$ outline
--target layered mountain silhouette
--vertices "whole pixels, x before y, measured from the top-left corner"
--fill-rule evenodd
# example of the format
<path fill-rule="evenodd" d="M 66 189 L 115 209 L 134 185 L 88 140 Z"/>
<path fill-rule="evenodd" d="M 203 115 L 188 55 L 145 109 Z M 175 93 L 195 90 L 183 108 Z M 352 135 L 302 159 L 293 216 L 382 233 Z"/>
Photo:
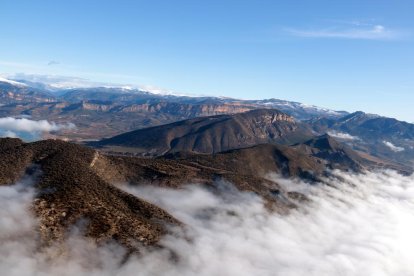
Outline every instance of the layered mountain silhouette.
<path fill-rule="evenodd" d="M 112 87 L 67 88 L 58 86 L 52 86 L 48 84 L 22 80 L 13 81 L 0 79 L 0 116 L 29 116 L 36 120 L 47 120 L 62 123 L 71 122 L 78 127 L 68 132 L 63 130 L 56 133 L 56 137 L 74 140 L 95 140 L 110 137 L 140 128 L 156 126 L 197 117 L 240 113 L 256 109 L 271 108 L 276 108 L 292 116 L 299 120 L 325 116 L 329 118 L 337 118 L 347 114 L 346 112 L 339 112 L 298 103 L 274 99 L 250 101 L 219 97 L 194 97 L 175 95 L 163 95 L 131 88 Z"/>
<path fill-rule="evenodd" d="M 164 124 L 172 124 L 183 120 L 220 115 L 232 115 L 260 109 L 276 109 L 293 117 L 301 132 L 294 136 L 285 135 L 276 142 L 290 144 L 304 141 L 318 135 L 329 134 L 357 151 L 377 158 L 414 167 L 414 125 L 394 119 L 360 112 L 351 113 L 336 111 L 305 104 L 275 99 L 259 100 L 243 100 L 215 97 L 192 97 L 176 95 L 162 95 L 131 88 L 113 87 L 69 88 L 51 86 L 47 84 L 21 80 L 0 79 L 0 117 L 16 117 L 27 116 L 35 120 L 47 120 L 65 124 L 72 123 L 77 127 L 70 129 L 61 129 L 53 133 L 53 137 L 75 141 L 106 139 L 132 131 L 147 129 L 155 126 L 164 128 Z M 194 133 L 182 138 L 173 133 L 175 145 L 168 145 L 166 139 L 162 148 L 153 148 L 150 154 L 147 147 L 151 142 L 140 148 L 134 146 L 134 153 L 146 153 L 150 155 L 159 155 L 171 150 L 193 150 L 197 152 L 217 152 L 239 147 L 227 146 L 244 139 L 230 134 L 228 141 L 213 134 L 210 135 L 218 140 L 208 137 L 208 130 L 203 133 Z M 240 146 L 251 146 L 259 142 L 241 141 Z M 114 151 L 124 151 L 123 146 L 115 146 Z M 209 142 L 201 146 L 199 141 Z M 272 138 L 266 142 L 276 140 Z"/>
<path fill-rule="evenodd" d="M 17 82 L 9 82 L 3 81 L 0 77 L 0 104 L 8 104 L 35 103 L 39 103 L 52 102 L 56 101 L 56 97 L 47 91 L 40 89 L 35 88 L 24 85 Z"/>
<path fill-rule="evenodd" d="M 143 156 L 158 156 L 180 152 L 208 154 L 218 153 L 236 149 L 245 148 L 268 143 L 290 145 L 302 152 L 329 161 L 331 168 L 352 169 L 358 171 L 364 165 L 374 166 L 378 168 L 388 167 L 407 172 L 411 171 L 411 166 L 405 165 L 383 141 L 390 138 L 377 132 L 385 132 L 380 128 L 376 129 L 373 125 L 382 124 L 387 122 L 406 127 L 400 132 L 410 136 L 410 125 L 396 120 L 367 114 L 359 112 L 336 120 L 327 118 L 314 120 L 313 124 L 300 122 L 278 110 L 270 109 L 262 109 L 231 115 L 212 116 L 186 120 L 170 124 L 155 127 L 140 129 L 96 142 L 89 143 L 89 145 L 117 154 L 129 154 Z M 368 143 L 363 139 L 351 137 L 351 126 L 356 126 L 359 122 L 364 127 L 366 132 L 375 133 L 380 138 L 379 142 L 372 141 Z M 393 154 L 381 155 L 381 150 L 377 151 L 372 147 L 378 147 L 378 144 Z M 341 124 L 349 124 L 347 128 L 336 128 Z M 369 135 L 361 136 L 368 140 Z M 412 160 L 412 156 L 409 152 L 408 157 Z M 384 135 L 391 135 L 392 132 Z"/>
<path fill-rule="evenodd" d="M 166 125 L 156 127 L 141 129 L 90 144 L 95 146 L 116 149 L 113 147 L 130 148 L 135 148 L 137 152 L 149 155 L 162 155 L 168 152 L 175 152 L 184 151 L 200 153 L 215 153 L 233 149 L 242 148 L 260 144 L 272 142 L 293 141 L 296 139 L 303 140 L 304 137 L 311 136 L 311 133 L 299 123 L 296 122 L 293 117 L 274 109 L 260 109 L 238 114 L 213 116 L 186 120 Z"/>
<path fill-rule="evenodd" d="M 38 231 L 43 247 L 64 241 L 71 228 L 82 223 L 84 235 L 101 244 L 111 241 L 115 241 L 127 248 L 129 252 L 138 252 L 142 246 L 159 246 L 159 241 L 169 230 L 171 226 L 186 227 L 180 221 L 161 208 L 146 201 L 123 191 L 123 185 L 152 185 L 179 188 L 185 185 L 203 185 L 218 192 L 229 192 L 222 185 L 234 185 L 238 190 L 252 192 L 263 198 L 269 210 L 285 213 L 306 201 L 306 196 L 297 192 L 286 191 L 276 180 L 269 178 L 269 174 L 276 173 L 284 177 L 298 177 L 310 183 L 322 182 L 335 169 L 357 172 L 380 168 L 394 169 L 406 174 L 412 173 L 412 169 L 397 163 L 380 159 L 356 150 L 327 134 L 315 137 L 309 126 L 278 110 L 270 109 L 259 109 L 242 113 L 195 118 L 160 126 L 141 129 L 89 144 L 96 149 L 57 140 L 45 140 L 26 144 L 19 139 L 5 138 L 0 140 L 0 186 L 13 184 L 26 174 L 35 179 L 36 195 L 31 208 L 38 219 Z M 332 129 L 334 123 L 323 130 Z"/>
<path fill-rule="evenodd" d="M 384 159 L 392 160 L 404 164 L 414 165 L 414 125 L 412 124 L 394 119 L 366 113 L 359 111 L 337 119 L 329 118 L 318 118 L 307 122 L 310 127 L 316 132 L 321 133 L 330 133 L 342 141 L 347 143 L 354 149 Z"/>

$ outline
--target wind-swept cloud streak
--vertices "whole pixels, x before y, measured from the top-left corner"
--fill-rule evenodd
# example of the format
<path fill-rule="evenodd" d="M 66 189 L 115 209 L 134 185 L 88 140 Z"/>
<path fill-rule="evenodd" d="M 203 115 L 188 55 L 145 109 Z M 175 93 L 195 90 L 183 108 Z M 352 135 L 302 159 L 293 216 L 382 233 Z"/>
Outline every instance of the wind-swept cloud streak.
<path fill-rule="evenodd" d="M 341 132 L 337 131 L 329 131 L 327 132 L 329 135 L 342 140 L 360 140 L 360 138 L 356 136 L 353 136 L 348 133 Z"/>
<path fill-rule="evenodd" d="M 48 66 L 59 65 L 60 63 L 60 62 L 53 60 L 49 61 L 47 64 Z"/>
<path fill-rule="evenodd" d="M 383 144 L 389 148 L 391 150 L 395 152 L 401 152 L 405 150 L 405 148 L 404 147 L 400 147 L 395 145 L 392 143 L 388 141 L 383 141 Z"/>
<path fill-rule="evenodd" d="M 407 35 L 404 32 L 396 30 L 390 29 L 382 25 L 373 25 L 369 26 L 363 25 L 362 26 L 344 27 L 335 27 L 319 29 L 304 29 L 288 28 L 284 29 L 285 32 L 293 36 L 305 38 L 323 38 L 340 39 L 363 40 L 396 40 L 404 38 Z"/>

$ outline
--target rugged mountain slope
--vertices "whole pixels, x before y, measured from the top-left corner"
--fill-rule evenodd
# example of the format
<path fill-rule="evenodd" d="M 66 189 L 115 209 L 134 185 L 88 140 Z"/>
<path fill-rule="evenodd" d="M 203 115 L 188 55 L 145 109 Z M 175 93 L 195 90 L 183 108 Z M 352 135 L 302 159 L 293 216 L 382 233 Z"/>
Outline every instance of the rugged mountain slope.
<path fill-rule="evenodd" d="M 275 144 L 262 144 L 247 148 L 231 150 L 211 155 L 201 154 L 196 154 L 189 152 L 182 152 L 166 154 L 163 158 L 178 160 L 185 163 L 195 163 L 207 167 L 213 167 L 218 169 L 229 168 L 233 171 L 241 175 L 246 174 L 265 176 L 269 173 L 275 172 L 283 176 L 290 177 L 298 177 L 313 181 L 317 180 L 324 175 L 329 174 L 329 170 L 336 169 L 347 171 L 361 172 L 367 170 L 381 168 L 387 168 L 394 169 L 408 175 L 413 171 L 412 168 L 371 158 L 370 156 L 353 151 L 350 147 L 337 141 L 328 135 L 324 135 L 309 140 L 303 143 L 290 146 Z"/>
<path fill-rule="evenodd" d="M 82 88 L 63 90 L 59 91 L 60 98 L 66 101 L 73 103 L 84 101 L 107 101 L 127 104 L 142 102 L 151 99 L 159 98 L 158 96 L 153 94 L 135 89 L 134 90 L 122 88 L 115 88 L 97 87 L 95 88 Z"/>
<path fill-rule="evenodd" d="M 84 221 L 86 226 L 85 235 L 94 239 L 98 242 L 105 242 L 111 240 L 115 240 L 132 250 L 138 249 L 134 244 L 149 245 L 155 244 L 166 231 L 166 224 L 180 224 L 177 220 L 161 209 L 145 201 L 132 196 L 107 183 L 94 173 L 91 167 L 95 154 L 93 150 L 64 142 L 49 140 L 26 144 L 17 139 L 0 139 L 0 185 L 10 184 L 15 181 L 25 173 L 30 173 L 36 170 L 40 170 L 40 175 L 36 182 L 37 194 L 33 204 L 33 210 L 39 219 L 39 226 L 38 230 L 42 239 L 42 243 L 46 245 L 64 239 L 67 230 L 74 225 Z"/>
<path fill-rule="evenodd" d="M 193 97 L 155 94 L 137 89 L 117 87 L 100 87 L 65 89 L 41 83 L 0 79 L 0 117 L 29 115 L 33 120 L 47 120 L 65 124 L 72 123 L 77 127 L 73 129 L 62 129 L 46 137 L 55 137 L 78 141 L 87 140 L 96 140 L 115 136 L 129 131 L 167 124 L 192 118 L 228 114 L 235 114 L 257 109 L 274 108 L 294 117 L 296 121 L 307 120 L 308 128 L 298 122 L 298 126 L 314 131 L 313 136 L 328 133 L 358 151 L 380 159 L 414 166 L 414 125 L 389 118 L 358 112 L 351 114 L 288 101 L 275 99 L 247 101 L 227 98 L 207 97 Z M 241 137 L 232 137 L 227 141 L 216 136 L 220 132 L 209 134 L 217 139 L 208 138 L 208 130 L 202 135 L 198 133 L 175 140 L 173 147 L 179 150 L 195 150 L 201 152 L 214 152 L 213 148 L 231 149 L 224 144 L 232 143 Z M 290 143 L 304 141 L 303 132 L 295 137 L 287 136 L 280 137 L 279 142 Z M 200 147 L 197 139 L 202 136 L 208 145 Z M 133 150 L 138 153 L 149 151 L 145 147 Z M 252 143 L 240 143 L 244 146 L 250 146 Z M 170 145 L 165 145 L 164 151 L 169 149 Z"/>
<path fill-rule="evenodd" d="M 180 161 L 184 164 L 197 164 L 204 167 L 209 167 L 222 170 L 230 170 L 241 175 L 255 175 L 264 177 L 270 173 L 277 173 L 286 177 L 298 177 L 310 180 L 316 180 L 319 176 L 323 175 L 326 168 L 324 160 L 316 158 L 309 154 L 300 151 L 288 146 L 273 144 L 261 144 L 251 147 L 231 150 L 211 155 L 199 154 L 188 152 L 182 152 L 167 154 L 164 158 Z"/>
<path fill-rule="evenodd" d="M 86 236 L 101 244 L 114 240 L 132 251 L 139 250 L 140 246 L 151 246 L 156 244 L 170 225 L 180 225 L 182 224 L 166 212 L 158 207 L 124 192 L 114 185 L 122 186 L 125 181 L 135 185 L 158 185 L 172 187 L 179 187 L 186 184 L 200 184 L 207 185 L 218 192 L 224 192 L 222 181 L 229 181 L 241 190 L 250 191 L 262 196 L 270 208 L 283 213 L 296 206 L 304 197 L 297 193 L 287 193 L 276 183 L 266 179 L 254 170 L 245 171 L 246 165 L 241 162 L 232 164 L 231 159 L 238 155 L 252 166 L 257 155 L 268 155 L 267 161 L 275 163 L 267 169 L 279 171 L 279 165 L 283 171 L 285 159 L 291 162 L 288 168 L 296 168 L 286 173 L 293 176 L 297 172 L 317 169 L 316 175 L 324 169 L 311 158 L 304 157 L 300 164 L 293 164 L 297 155 L 288 149 L 260 147 L 256 149 L 224 154 L 209 160 L 205 154 L 198 157 L 202 158 L 197 161 L 195 156 L 187 159 L 153 159 L 132 157 L 106 156 L 88 148 L 65 142 L 54 140 L 48 140 L 31 143 L 24 143 L 18 139 L 5 138 L 0 140 L 0 185 L 10 185 L 19 179 L 24 173 L 32 175 L 35 180 L 36 195 L 31 209 L 38 218 L 41 247 L 62 242 L 72 226 L 82 224 Z"/>
<path fill-rule="evenodd" d="M 113 150 L 117 147 L 130 148 L 134 148 L 134 152 L 153 155 L 161 155 L 167 152 L 190 151 L 201 153 L 213 153 L 265 143 L 297 138 L 296 135 L 302 139 L 308 134 L 304 128 L 291 117 L 277 110 L 267 109 L 262 109 L 231 115 L 223 115 L 192 119 L 161 126 L 137 130 L 97 142 L 90 145 L 109 148 Z"/>
<path fill-rule="evenodd" d="M 136 251 L 142 246 L 152 246 L 157 244 L 170 225 L 183 225 L 161 208 L 122 191 L 124 183 L 135 185 L 153 185 L 177 188 L 187 184 L 205 185 L 219 193 L 226 192 L 226 181 L 234 184 L 237 189 L 252 192 L 262 197 L 270 208 L 284 214 L 307 198 L 296 192 L 287 192 L 276 182 L 265 177 L 270 173 L 275 172 L 287 177 L 299 177 L 313 182 L 321 180 L 332 169 L 360 171 L 377 167 L 377 163 L 360 155 L 328 136 L 322 136 L 294 146 L 285 146 L 273 144 L 263 144 L 241 149 L 236 149 L 210 155 L 191 152 L 172 152 L 159 158 L 146 158 L 106 155 L 100 152 L 74 144 L 56 140 L 47 140 L 25 144 L 20 139 L 0 138 L 0 185 L 9 185 L 15 182 L 26 173 L 35 178 L 36 195 L 31 209 L 38 218 L 38 229 L 41 239 L 41 245 L 45 246 L 62 242 L 73 225 L 82 224 L 86 236 L 101 244 L 114 240 L 132 251 Z M 271 132 L 265 127 L 269 127 L 277 120 L 281 120 L 291 128 L 291 119 L 282 113 L 256 111 L 267 119 L 268 125 L 259 129 L 264 133 L 280 134 L 280 126 Z M 237 117 L 238 122 L 245 120 L 251 122 L 252 118 L 245 115 Z M 222 118 L 215 123 L 222 125 Z M 211 120 L 217 120 L 217 116 Z"/>
<path fill-rule="evenodd" d="M 321 118 L 308 121 L 309 125 L 317 132 L 322 133 L 329 133 L 334 136 L 350 145 L 353 149 L 373 155 L 383 159 L 387 159 L 408 164 L 414 166 L 414 125 L 391 118 L 382 117 L 377 115 L 367 114 L 363 112 L 357 112 L 338 119 L 333 119 Z"/>
<path fill-rule="evenodd" d="M 96 140 L 113 136 L 136 129 L 160 125 L 197 117 L 227 114 L 234 114 L 256 109 L 271 108 L 276 108 L 299 120 L 313 118 L 317 116 L 326 116 L 330 118 L 340 117 L 344 113 L 302 104 L 274 99 L 249 101 L 219 97 L 194 97 L 174 95 L 163 95 L 126 87 L 96 87 L 64 89 L 66 81 L 73 85 L 73 81 L 65 80 L 63 84 L 57 84 L 39 83 L 37 77 L 28 81 L 23 79 L 16 81 L 4 80 L 3 91 L 0 87 L 0 116 L 16 116 L 27 115 L 36 120 L 47 120 L 62 123 L 73 123 L 78 127 L 68 132 L 63 130 L 56 133 L 58 137 L 74 140 Z"/>
<path fill-rule="evenodd" d="M 164 101 L 165 102 L 171 102 L 183 104 L 200 105 L 214 105 L 243 106 L 250 109 L 265 108 L 278 109 L 285 113 L 294 117 L 299 120 L 304 120 L 317 117 L 338 118 L 345 116 L 350 113 L 343 111 L 336 111 L 325 108 L 321 108 L 313 105 L 309 105 L 297 102 L 288 101 L 277 99 L 253 100 L 241 100 L 229 98 L 203 97 L 195 97 L 153 94 L 148 92 L 142 91 L 135 89 L 109 88 L 86 88 L 84 89 L 73 89 L 61 91 L 62 99 L 70 102 L 89 101 L 109 101 L 129 105 L 137 103 L 139 104 L 150 100 L 154 102 Z M 206 114 L 210 116 L 215 114 Z"/>
<path fill-rule="evenodd" d="M 222 114 L 232 114 L 252 110 L 249 107 L 229 104 L 189 104 L 165 102 L 159 102 L 124 105 L 101 101 L 85 101 L 76 103 L 63 102 L 41 103 L 9 104 L 0 107 L 0 117 L 26 115 L 37 120 L 44 119 L 60 123 L 66 123 L 71 122 L 78 127 L 69 132 L 61 131 L 56 134 L 63 138 L 68 138 L 72 140 L 95 140 L 112 136 L 140 128 L 155 126 L 201 116 L 208 116 Z"/>
<path fill-rule="evenodd" d="M 326 134 L 321 136 L 313 138 L 301 144 L 293 145 L 294 148 L 301 152 L 307 153 L 315 157 L 321 158 L 326 161 L 327 166 L 332 169 L 340 169 L 345 170 L 350 169 L 356 171 L 360 171 L 365 163 L 367 166 L 370 162 L 363 158 L 349 147 L 344 144 L 342 144 L 337 141 L 330 136 Z"/>
<path fill-rule="evenodd" d="M 44 90 L 29 87 L 23 84 L 12 82 L 7 81 L 0 78 L 0 104 L 5 105 L 5 104 L 28 103 L 37 103 L 50 102 L 57 101 L 55 97 L 46 91 Z"/>
<path fill-rule="evenodd" d="M 257 100 L 246 101 L 246 102 L 257 105 L 267 106 L 268 108 L 272 108 L 280 110 L 283 112 L 292 116 L 299 120 L 308 120 L 314 118 L 322 117 L 327 118 L 333 118 L 333 119 L 342 117 L 348 115 L 349 113 L 345 111 L 337 111 L 312 105 L 305 104 L 297 102 L 275 99 L 271 99 Z"/>

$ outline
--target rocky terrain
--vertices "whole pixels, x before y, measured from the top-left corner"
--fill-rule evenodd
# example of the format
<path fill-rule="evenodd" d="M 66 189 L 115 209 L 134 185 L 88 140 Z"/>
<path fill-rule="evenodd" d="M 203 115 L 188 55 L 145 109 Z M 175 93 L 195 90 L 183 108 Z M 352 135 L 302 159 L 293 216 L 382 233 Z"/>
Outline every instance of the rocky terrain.
<path fill-rule="evenodd" d="M 265 143 L 287 141 L 293 142 L 296 136 L 302 139 L 313 136 L 301 124 L 296 122 L 294 118 L 277 110 L 267 109 L 260 109 L 233 115 L 222 115 L 191 119 L 157 127 L 140 129 L 135 131 L 122 134 L 109 139 L 105 139 L 98 142 L 89 143 L 94 146 L 101 147 L 114 151 L 118 150 L 122 152 L 128 148 L 136 153 L 141 153 L 147 155 L 162 155 L 168 152 L 172 152 L 185 151 L 199 153 L 215 153 L 233 149 L 242 148 Z"/>
<path fill-rule="evenodd" d="M 227 98 L 207 97 L 196 97 L 155 94 L 137 89 L 109 87 L 75 88 L 69 89 L 51 87 L 45 84 L 19 80 L 0 80 L 0 116 L 29 116 L 35 120 L 47 120 L 59 123 L 73 123 L 78 127 L 70 131 L 61 130 L 53 135 L 57 137 L 73 140 L 94 140 L 110 137 L 140 128 L 156 126 L 192 118 L 225 114 L 236 114 L 256 109 L 271 108 L 276 108 L 299 119 L 308 119 L 323 115 L 332 118 L 336 118 L 347 113 L 333 111 L 303 104 L 272 99 L 260 101 L 250 101 Z"/>
<path fill-rule="evenodd" d="M 390 160 L 411 166 L 414 166 L 414 125 L 409 123 L 390 118 L 362 112 L 356 112 L 340 118 L 319 118 L 307 121 L 308 125 L 317 133 L 329 133 L 349 145 L 355 150 L 363 152 L 377 157 L 381 159 Z"/>
<path fill-rule="evenodd" d="M 362 112 L 348 113 L 344 111 L 336 111 L 305 104 L 275 99 L 257 100 L 243 100 L 215 97 L 194 97 L 166 94 L 157 94 L 129 87 L 104 87 L 68 88 L 30 81 L 0 79 L 0 117 L 23 117 L 35 120 L 45 120 L 63 125 L 73 124 L 77 127 L 63 128 L 42 134 L 43 138 L 56 138 L 81 142 L 102 140 L 95 145 L 103 146 L 112 152 L 129 152 L 135 154 L 160 155 L 168 151 L 192 151 L 204 153 L 218 152 L 262 143 L 273 142 L 288 144 L 303 142 L 315 136 L 328 134 L 360 153 L 368 156 L 376 162 L 397 163 L 401 166 L 414 167 L 414 125 L 394 119 Z M 200 125 L 205 124 L 206 120 L 196 118 L 223 115 L 229 116 L 259 109 L 275 109 L 292 117 L 297 128 L 288 135 L 286 128 L 279 138 L 277 132 L 269 133 L 268 138 L 262 138 L 264 134 L 258 125 L 254 127 L 259 135 L 255 139 L 256 132 L 223 122 L 213 124 L 210 130 L 196 129 Z M 146 143 L 136 140 L 127 142 L 118 140 L 130 136 L 147 135 L 149 132 L 162 140 L 155 142 L 145 136 Z M 184 124 L 177 122 L 194 118 L 188 122 L 192 127 L 180 127 L 180 131 L 169 129 L 167 138 L 162 138 L 167 128 Z M 10 133 L 4 129 L 1 133 Z M 226 137 L 221 136 L 225 131 Z"/>
<path fill-rule="evenodd" d="M 115 184 L 127 181 L 132 184 L 139 185 L 149 184 L 176 187 L 191 183 L 210 185 L 212 188 L 219 177 L 233 182 L 240 189 L 253 191 L 267 198 L 277 210 L 283 211 L 294 206 L 293 202 L 279 200 L 272 193 L 280 194 L 280 187 L 275 183 L 251 174 L 240 175 L 233 171 L 199 165 L 192 162 L 181 162 L 165 159 L 147 159 L 109 156 L 102 155 L 93 150 L 77 145 L 55 140 L 48 140 L 26 144 L 18 139 L 5 138 L 0 140 L 0 185 L 11 185 L 26 173 L 34 175 L 35 171 L 39 171 L 35 185 L 37 193 L 32 206 L 33 213 L 39 218 L 38 232 L 41 238 L 39 246 L 46 246 L 62 242 L 72 226 L 83 223 L 85 236 L 93 239 L 99 244 L 114 240 L 128 248 L 131 252 L 139 250 L 139 246 L 154 246 L 167 231 L 169 225 L 180 225 L 179 221 L 160 208 L 120 190 Z"/>
<path fill-rule="evenodd" d="M 38 219 L 38 229 L 41 239 L 38 246 L 46 246 L 62 242 L 72 226 L 83 224 L 84 235 L 101 244 L 111 241 L 116 241 L 134 253 L 142 246 L 154 246 L 173 224 L 179 227 L 182 223 L 162 209 L 139 198 L 122 191 L 123 185 L 153 185 L 174 188 L 179 188 L 185 185 L 203 185 L 220 193 L 221 181 L 233 183 L 238 190 L 252 192 L 262 197 L 267 203 L 268 208 L 277 212 L 286 213 L 307 198 L 296 192 L 287 192 L 276 182 L 266 177 L 270 173 L 278 173 L 286 177 L 298 177 L 313 183 L 321 180 L 333 169 L 360 171 L 388 165 L 376 163 L 362 156 L 328 136 L 322 136 L 294 146 L 287 146 L 272 144 L 263 144 L 241 149 L 235 149 L 215 154 L 200 154 L 193 152 L 173 152 L 157 158 L 146 158 L 110 155 L 82 146 L 57 140 L 47 140 L 24 144 L 20 139 L 5 138 L 0 140 L 0 185 L 12 185 L 25 174 L 31 175 L 35 180 L 36 195 L 32 205 L 32 211 Z M 281 120 L 285 123 L 294 124 L 290 117 L 280 113 L 274 113 L 274 117 L 268 117 L 270 126 L 275 120 Z"/>
<path fill-rule="evenodd" d="M 18 139 L 0 139 L 0 185 L 12 184 L 26 173 L 33 174 L 35 170 L 41 171 L 35 184 L 37 193 L 32 206 L 33 213 L 39 218 L 38 231 L 41 237 L 40 246 L 46 246 L 64 240 L 66 234 L 70 227 L 85 221 L 85 235 L 94 239 L 99 243 L 103 243 L 109 240 L 115 240 L 131 250 L 139 250 L 132 243 L 136 242 L 145 245 L 153 245 L 159 240 L 161 235 L 167 231 L 166 226 L 170 224 L 179 224 L 179 222 L 163 210 L 145 201 L 130 195 L 104 181 L 90 167 L 96 153 L 92 150 L 64 142 L 48 140 L 27 144 Z"/>
<path fill-rule="evenodd" d="M 155 156 L 182 151 L 201 153 L 214 153 L 266 143 L 273 143 L 291 145 L 304 142 L 314 137 L 328 134 L 355 151 L 368 156 L 376 163 L 392 163 L 402 166 L 412 167 L 414 159 L 413 125 L 393 119 L 358 112 L 338 119 L 328 118 L 319 118 L 308 121 L 300 121 L 278 110 L 272 109 L 257 109 L 248 112 L 231 115 L 212 116 L 186 120 L 156 127 L 144 128 L 129 132 L 96 142 L 89 143 L 89 145 L 111 152 L 123 153 L 128 152 L 135 155 Z M 341 155 L 335 158 L 340 159 Z"/>
<path fill-rule="evenodd" d="M 39 103 L 52 102 L 56 101 L 56 97 L 50 93 L 46 91 L 40 89 L 32 88 L 26 85 L 11 81 L 7 81 L 1 78 L 0 79 L 0 104 L 4 105 L 11 104 L 30 103 L 34 104 Z"/>

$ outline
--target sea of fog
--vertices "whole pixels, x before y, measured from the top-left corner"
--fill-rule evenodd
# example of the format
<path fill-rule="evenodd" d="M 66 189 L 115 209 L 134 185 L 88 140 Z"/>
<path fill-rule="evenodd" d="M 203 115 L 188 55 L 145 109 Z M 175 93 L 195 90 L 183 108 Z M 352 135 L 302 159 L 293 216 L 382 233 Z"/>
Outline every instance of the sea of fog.
<path fill-rule="evenodd" d="M 185 234 L 180 229 L 165 237 L 161 243 L 164 249 L 144 251 L 141 256 L 130 257 L 126 262 L 123 258 L 125 251 L 115 244 L 97 248 L 92 242 L 82 238 L 82 234 L 75 227 L 66 243 L 66 251 L 58 253 L 52 248 L 40 251 L 37 247 L 36 221 L 29 210 L 34 194 L 30 179 L 23 180 L 12 186 L 0 187 L 0 275 L 207 275 L 308 275 L 376 275 L 414 275 L 414 176 L 401 176 L 391 170 L 357 175 L 337 172 L 322 185 L 309 185 L 297 180 L 287 180 L 273 176 L 287 190 L 304 192 L 311 200 L 286 216 L 268 212 L 260 198 L 251 193 L 245 193 L 229 188 L 227 193 L 217 195 L 197 185 L 190 185 L 178 190 L 144 186 L 140 187 L 125 187 L 127 191 L 162 207 L 186 224 Z"/>

